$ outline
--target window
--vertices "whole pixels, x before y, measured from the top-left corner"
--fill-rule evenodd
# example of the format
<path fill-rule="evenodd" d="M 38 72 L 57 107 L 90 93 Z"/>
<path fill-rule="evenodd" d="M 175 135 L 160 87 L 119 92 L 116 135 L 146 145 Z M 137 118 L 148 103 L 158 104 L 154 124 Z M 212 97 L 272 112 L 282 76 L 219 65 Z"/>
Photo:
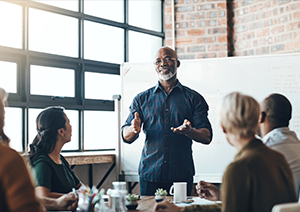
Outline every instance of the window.
<path fill-rule="evenodd" d="M 48 67 L 41 66 L 31 65 L 30 70 L 30 80 L 31 84 L 30 91 L 31 94 L 40 95 L 44 95 L 64 97 L 75 97 L 75 89 L 74 70 Z"/>
<path fill-rule="evenodd" d="M 17 64 L 12 62 L 0 61 L 0 84 L 7 92 L 12 93 L 16 93 L 17 91 Z"/>
<path fill-rule="evenodd" d="M 164 36 L 162 20 L 163 1 L 159 0 L 144 1 L 118 0 L 114 1 L 108 0 L 99 1 L 81 0 L 64 1 L 53 0 L 49 1 L 41 0 L 15 1 L 0 0 L 0 85 L 9 93 L 8 104 L 6 108 L 5 131 L 11 140 L 10 146 L 20 152 L 25 151 L 37 134 L 35 120 L 38 114 L 45 108 L 51 106 L 63 106 L 72 126 L 72 140 L 63 147 L 63 151 L 78 151 L 113 150 L 116 146 L 117 136 L 116 119 L 114 104 L 112 96 L 121 93 L 120 63 L 135 61 L 139 62 L 152 61 L 155 51 L 163 45 Z M 144 7 L 143 12 L 135 8 Z M 141 56 L 141 46 L 144 51 Z"/>
<path fill-rule="evenodd" d="M 21 6 L 0 1 L 0 27 L 1 31 L 0 36 L 0 45 L 3 46 L 11 47 L 16 48 L 22 48 L 22 8 Z"/>

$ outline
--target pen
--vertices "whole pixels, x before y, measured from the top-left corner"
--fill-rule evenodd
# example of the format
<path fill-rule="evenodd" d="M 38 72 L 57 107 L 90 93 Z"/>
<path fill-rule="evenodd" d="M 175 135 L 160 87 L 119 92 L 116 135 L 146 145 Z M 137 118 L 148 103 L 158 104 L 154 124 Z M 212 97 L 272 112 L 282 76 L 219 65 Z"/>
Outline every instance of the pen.
<path fill-rule="evenodd" d="M 77 194 L 75 188 L 72 188 L 72 190 L 76 198 L 79 196 Z"/>

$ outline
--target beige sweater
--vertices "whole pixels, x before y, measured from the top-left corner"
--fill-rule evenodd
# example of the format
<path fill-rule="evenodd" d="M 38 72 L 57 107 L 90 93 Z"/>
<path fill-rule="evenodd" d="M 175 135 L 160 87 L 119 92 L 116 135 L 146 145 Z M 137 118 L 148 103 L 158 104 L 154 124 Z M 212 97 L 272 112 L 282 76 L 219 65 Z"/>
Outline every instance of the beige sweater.
<path fill-rule="evenodd" d="M 222 204 L 208 205 L 198 205 L 186 207 L 185 211 L 194 211 L 233 212 L 270 212 L 272 208 L 275 204 L 291 202 L 297 202 L 297 200 L 292 173 L 290 168 L 286 160 L 282 154 L 267 147 L 259 140 L 253 140 L 247 145 L 236 155 L 235 159 L 227 168 L 223 176 L 221 194 Z"/>

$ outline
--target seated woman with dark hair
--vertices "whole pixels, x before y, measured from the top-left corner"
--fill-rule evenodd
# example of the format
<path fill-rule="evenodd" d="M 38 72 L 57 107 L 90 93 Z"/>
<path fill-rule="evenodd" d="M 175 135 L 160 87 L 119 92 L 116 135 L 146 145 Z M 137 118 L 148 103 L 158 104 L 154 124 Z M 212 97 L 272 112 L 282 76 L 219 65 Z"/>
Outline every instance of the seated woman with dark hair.
<path fill-rule="evenodd" d="M 50 107 L 41 112 L 36 119 L 37 135 L 30 146 L 29 159 L 34 170 L 37 184 L 35 189 L 37 197 L 47 197 L 58 198 L 65 194 L 72 192 L 72 188 L 80 188 L 81 183 L 73 171 L 64 157 L 60 154 L 63 145 L 71 141 L 72 129 L 70 122 L 67 116 L 64 112 L 64 109 L 60 107 Z"/>

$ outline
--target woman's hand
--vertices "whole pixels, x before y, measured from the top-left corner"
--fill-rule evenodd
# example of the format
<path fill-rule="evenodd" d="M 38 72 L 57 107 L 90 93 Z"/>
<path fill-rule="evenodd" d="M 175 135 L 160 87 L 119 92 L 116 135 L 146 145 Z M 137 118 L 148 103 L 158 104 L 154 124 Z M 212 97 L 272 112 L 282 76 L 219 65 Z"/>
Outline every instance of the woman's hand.
<path fill-rule="evenodd" d="M 220 189 L 219 189 L 214 185 L 210 183 L 204 181 L 200 181 L 196 186 L 196 190 L 200 198 L 202 198 L 213 201 L 217 201 L 220 200 Z"/>

